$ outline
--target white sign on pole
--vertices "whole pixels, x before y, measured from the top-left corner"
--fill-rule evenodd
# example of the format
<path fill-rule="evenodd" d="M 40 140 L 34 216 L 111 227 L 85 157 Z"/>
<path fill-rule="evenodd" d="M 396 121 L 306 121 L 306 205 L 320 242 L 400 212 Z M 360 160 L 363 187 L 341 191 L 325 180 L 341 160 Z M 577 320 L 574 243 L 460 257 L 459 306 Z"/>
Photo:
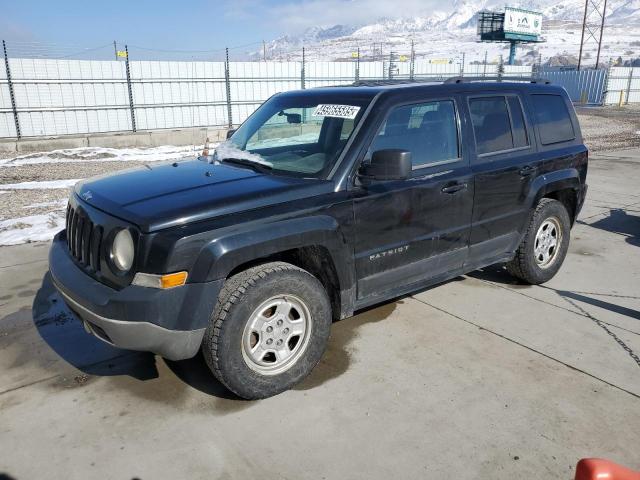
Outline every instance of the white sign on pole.
<path fill-rule="evenodd" d="M 539 36 L 542 32 L 542 14 L 538 12 L 534 12 L 510 7 L 505 7 L 504 31 L 510 33 Z"/>

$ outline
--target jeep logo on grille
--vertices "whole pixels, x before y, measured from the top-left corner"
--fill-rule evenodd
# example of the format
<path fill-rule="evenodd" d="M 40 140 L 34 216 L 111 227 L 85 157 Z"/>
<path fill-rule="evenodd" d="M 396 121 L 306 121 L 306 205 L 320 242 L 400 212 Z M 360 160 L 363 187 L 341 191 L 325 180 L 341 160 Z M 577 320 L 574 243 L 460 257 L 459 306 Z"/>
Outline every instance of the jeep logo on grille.
<path fill-rule="evenodd" d="M 92 195 L 91 191 L 87 191 L 83 193 L 82 192 L 81 196 L 85 201 L 89 201 L 92 197 Z"/>

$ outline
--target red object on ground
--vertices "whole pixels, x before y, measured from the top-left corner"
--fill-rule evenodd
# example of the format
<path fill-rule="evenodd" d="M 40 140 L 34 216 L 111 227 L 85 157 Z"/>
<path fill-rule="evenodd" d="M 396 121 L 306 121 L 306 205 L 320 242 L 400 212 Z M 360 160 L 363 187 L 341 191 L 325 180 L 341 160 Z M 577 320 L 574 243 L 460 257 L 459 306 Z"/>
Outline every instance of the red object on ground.
<path fill-rule="evenodd" d="M 640 472 L 632 470 L 614 463 L 606 459 L 586 458 L 579 461 L 576 468 L 575 480 L 640 480 Z"/>

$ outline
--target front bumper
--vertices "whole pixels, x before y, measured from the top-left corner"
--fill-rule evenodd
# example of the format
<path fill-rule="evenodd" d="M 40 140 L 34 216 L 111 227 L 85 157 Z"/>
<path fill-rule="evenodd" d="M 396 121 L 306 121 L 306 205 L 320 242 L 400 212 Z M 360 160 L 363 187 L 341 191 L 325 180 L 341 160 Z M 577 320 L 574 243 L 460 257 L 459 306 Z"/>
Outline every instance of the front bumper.
<path fill-rule="evenodd" d="M 82 321 L 88 331 L 104 341 L 120 348 L 153 352 L 171 360 L 178 360 L 192 357 L 197 353 L 223 281 L 188 284 L 165 290 L 130 285 L 120 290 L 113 289 L 95 280 L 77 266 L 69 254 L 62 232 L 54 238 L 49 255 L 49 265 L 53 283 L 69 307 Z"/>

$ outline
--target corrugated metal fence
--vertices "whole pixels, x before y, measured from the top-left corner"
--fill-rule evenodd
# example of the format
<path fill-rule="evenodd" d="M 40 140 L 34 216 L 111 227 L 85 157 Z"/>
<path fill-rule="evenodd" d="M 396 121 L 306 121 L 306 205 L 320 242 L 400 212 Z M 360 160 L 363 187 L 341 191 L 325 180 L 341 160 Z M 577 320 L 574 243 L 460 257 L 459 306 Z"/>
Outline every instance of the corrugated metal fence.
<path fill-rule="evenodd" d="M 228 62 L 130 61 L 128 75 L 125 61 L 106 61 L 9 58 L 8 62 L 14 95 L 10 95 L 9 82 L 4 62 L 0 63 L 0 137 L 27 137 L 209 126 L 238 125 L 270 96 L 277 92 L 328 85 L 347 84 L 357 80 L 400 78 L 440 79 L 463 74 L 470 76 L 495 76 L 498 72 L 498 65 L 447 63 L 443 64 L 421 59 L 410 62 L 399 62 L 392 65 L 384 61 L 300 62 Z M 575 102 L 601 103 L 604 95 L 605 103 L 618 103 L 621 91 L 626 92 L 625 102 L 640 102 L 640 69 L 631 77 L 633 69 L 611 68 L 608 76 L 605 70 L 573 72 L 545 72 L 541 74 L 566 87 Z M 528 66 L 503 66 L 505 76 L 532 76 L 532 68 Z M 14 114 L 14 106 L 20 131 L 18 136 Z"/>
<path fill-rule="evenodd" d="M 567 71 L 543 69 L 540 75 L 553 83 L 561 85 L 566 89 L 572 101 L 578 103 L 585 104 L 598 105 L 602 104 L 605 89 L 607 80 L 607 70 L 603 69 L 593 70 Z"/>

